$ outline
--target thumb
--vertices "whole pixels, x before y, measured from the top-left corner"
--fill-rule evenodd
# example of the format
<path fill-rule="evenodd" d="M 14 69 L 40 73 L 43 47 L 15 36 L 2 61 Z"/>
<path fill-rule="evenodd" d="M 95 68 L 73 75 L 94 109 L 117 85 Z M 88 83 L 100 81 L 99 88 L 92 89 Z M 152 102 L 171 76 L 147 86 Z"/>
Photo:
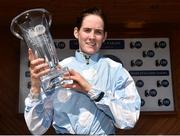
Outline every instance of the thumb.
<path fill-rule="evenodd" d="M 31 61 L 37 58 L 35 56 L 33 53 L 31 48 L 29 48 L 28 51 L 28 57 L 29 61 Z"/>
<path fill-rule="evenodd" d="M 70 75 L 76 75 L 76 71 L 72 69 L 69 70 Z"/>

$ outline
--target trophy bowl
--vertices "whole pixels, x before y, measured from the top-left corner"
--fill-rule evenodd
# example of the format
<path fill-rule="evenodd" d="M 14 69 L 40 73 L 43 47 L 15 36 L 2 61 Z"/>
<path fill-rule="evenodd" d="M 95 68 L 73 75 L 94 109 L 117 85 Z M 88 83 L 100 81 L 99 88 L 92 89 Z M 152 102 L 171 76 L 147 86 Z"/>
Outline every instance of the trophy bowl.
<path fill-rule="evenodd" d="M 57 69 L 58 61 L 59 61 L 57 55 L 53 39 L 49 30 L 49 28 L 52 22 L 52 17 L 50 13 L 46 10 L 42 8 L 37 8 L 39 9 L 32 9 L 25 11 L 13 18 L 10 28 L 11 32 L 18 38 L 25 41 L 26 45 L 30 48 L 31 48 L 34 54 L 39 58 L 44 58 L 45 60 L 48 64 L 50 68 L 50 72 L 46 75 L 41 77 L 41 85 L 44 91 L 49 91 L 51 88 L 59 86 L 63 83 L 65 82 L 70 83 L 72 83 L 72 80 L 69 80 L 63 81 L 63 77 L 64 73 L 68 72 L 68 68 L 66 67 L 60 69 Z"/>

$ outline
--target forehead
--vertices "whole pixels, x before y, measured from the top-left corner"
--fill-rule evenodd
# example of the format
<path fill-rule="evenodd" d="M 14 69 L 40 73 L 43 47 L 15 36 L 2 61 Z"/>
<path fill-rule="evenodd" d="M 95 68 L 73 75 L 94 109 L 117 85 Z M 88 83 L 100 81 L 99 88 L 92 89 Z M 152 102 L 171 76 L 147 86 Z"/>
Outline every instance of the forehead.
<path fill-rule="evenodd" d="M 104 27 L 104 23 L 101 17 L 97 15 L 88 15 L 85 17 L 84 18 L 82 22 L 82 27 L 93 28 L 103 29 Z"/>

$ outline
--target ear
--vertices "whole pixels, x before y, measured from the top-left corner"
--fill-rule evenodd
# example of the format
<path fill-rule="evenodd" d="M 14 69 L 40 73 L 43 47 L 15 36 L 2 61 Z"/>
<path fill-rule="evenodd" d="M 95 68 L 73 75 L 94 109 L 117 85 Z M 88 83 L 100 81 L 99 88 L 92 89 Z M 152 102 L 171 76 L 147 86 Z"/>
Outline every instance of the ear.
<path fill-rule="evenodd" d="M 105 32 L 103 42 L 107 39 L 107 32 Z"/>
<path fill-rule="evenodd" d="M 77 40 L 79 36 L 78 33 L 78 28 L 76 26 L 74 29 L 74 35 Z"/>

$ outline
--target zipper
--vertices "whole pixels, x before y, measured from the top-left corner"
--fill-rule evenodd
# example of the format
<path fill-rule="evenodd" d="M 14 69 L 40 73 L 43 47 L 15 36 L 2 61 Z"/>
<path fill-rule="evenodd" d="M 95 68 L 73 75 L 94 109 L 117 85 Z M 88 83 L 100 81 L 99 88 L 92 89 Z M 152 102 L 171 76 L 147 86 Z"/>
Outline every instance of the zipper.
<path fill-rule="evenodd" d="M 86 62 L 87 66 L 89 63 L 90 56 L 84 55 Z"/>

